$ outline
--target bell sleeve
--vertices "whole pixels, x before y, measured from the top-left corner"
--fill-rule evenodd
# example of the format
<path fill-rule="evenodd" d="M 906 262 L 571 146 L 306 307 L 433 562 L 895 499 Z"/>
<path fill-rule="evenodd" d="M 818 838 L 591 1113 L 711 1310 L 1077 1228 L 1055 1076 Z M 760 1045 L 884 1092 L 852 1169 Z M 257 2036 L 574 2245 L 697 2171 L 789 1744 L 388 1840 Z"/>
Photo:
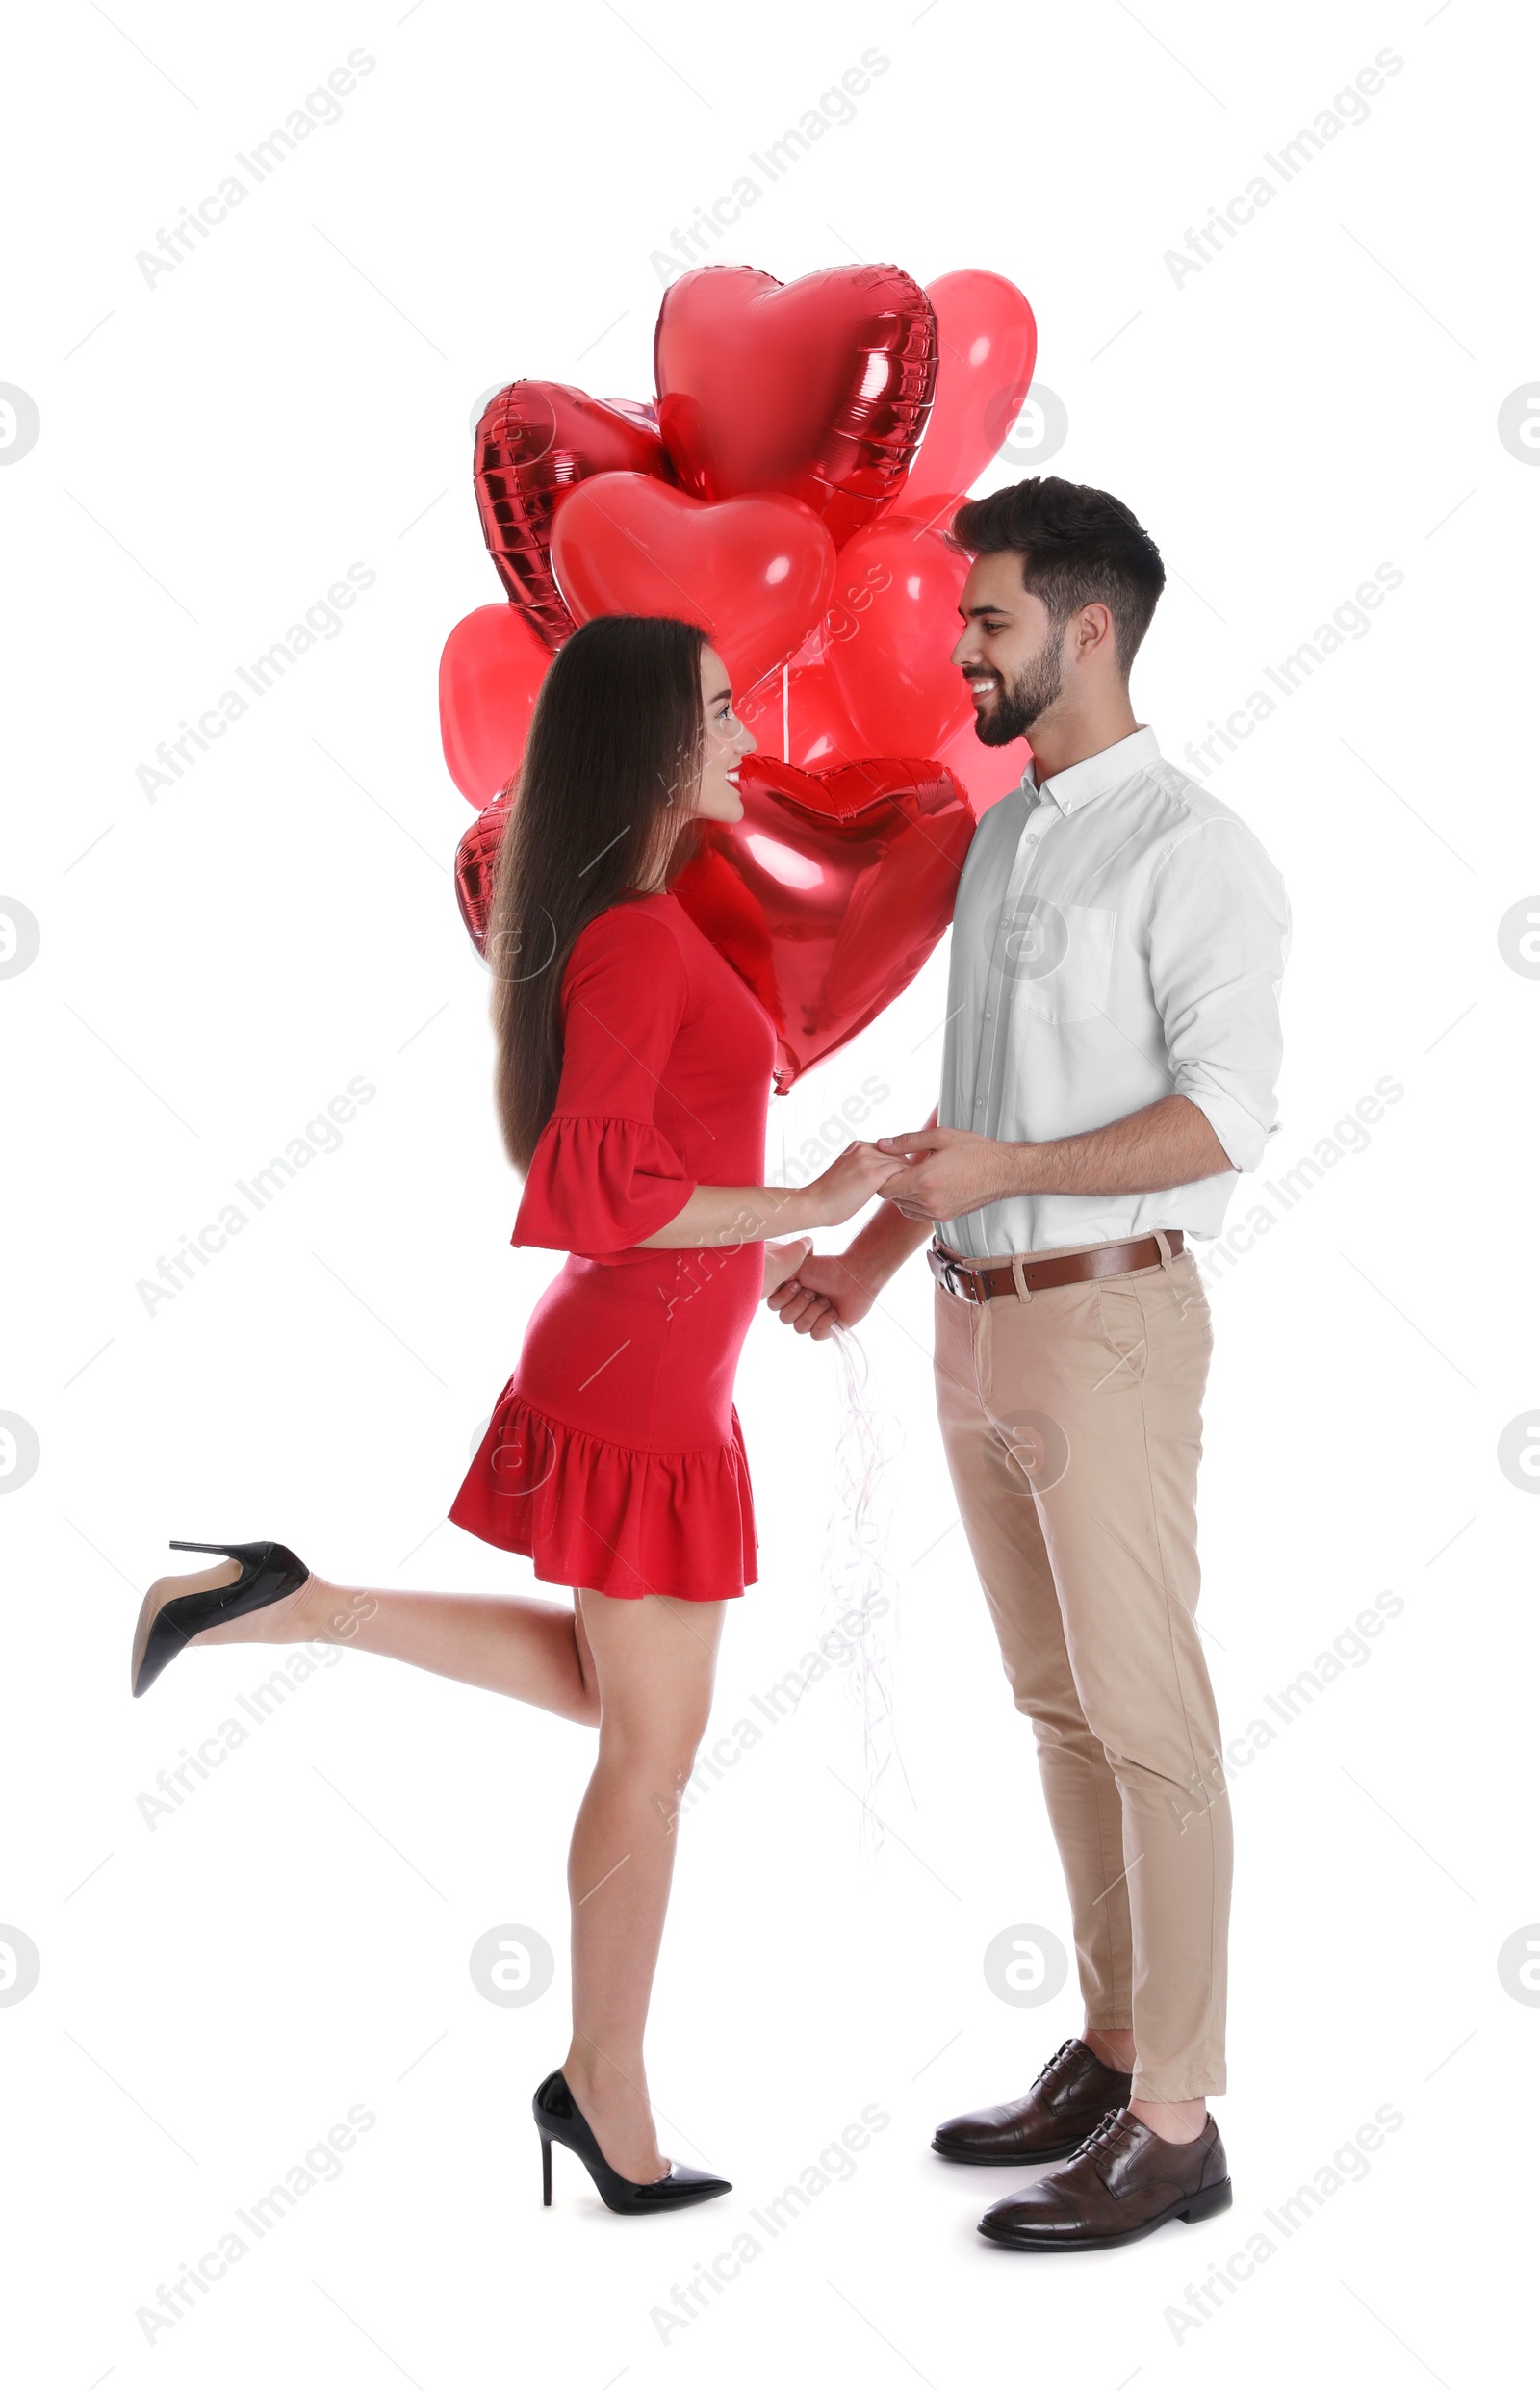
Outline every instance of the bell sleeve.
<path fill-rule="evenodd" d="M 600 1258 L 629 1250 L 664 1226 L 683 1209 L 697 1183 L 655 1120 L 656 1101 L 665 1089 L 669 1057 L 689 998 L 686 969 L 673 935 L 656 917 L 622 903 L 587 925 L 575 945 L 563 985 L 563 1061 L 556 1101 L 530 1162 L 511 1241 Z"/>

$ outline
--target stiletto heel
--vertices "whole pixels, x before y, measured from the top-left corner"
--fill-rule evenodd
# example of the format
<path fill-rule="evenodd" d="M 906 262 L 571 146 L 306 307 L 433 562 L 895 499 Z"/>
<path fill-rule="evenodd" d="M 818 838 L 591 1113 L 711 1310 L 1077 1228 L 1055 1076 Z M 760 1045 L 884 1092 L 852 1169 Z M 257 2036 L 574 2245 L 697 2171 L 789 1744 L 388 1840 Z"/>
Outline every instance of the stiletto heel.
<path fill-rule="evenodd" d="M 551 2135 L 542 2129 L 541 2134 L 543 2187 L 543 2205 L 549 2208 L 552 2203 L 552 2157 Z"/>
<path fill-rule="evenodd" d="M 239 1562 L 242 1576 L 230 1585 L 167 1597 L 160 1592 L 167 1581 L 158 1581 L 144 1597 L 136 1630 L 131 1663 L 131 1684 L 134 1697 L 140 1697 L 192 1638 L 205 1630 L 268 1606 L 300 1589 L 312 1573 L 286 1545 L 270 1541 L 228 1544 L 207 1544 L 172 1539 L 170 1549 L 208 1554 Z"/>
<path fill-rule="evenodd" d="M 688 2206 L 730 2192 L 733 2187 L 727 2180 L 672 2161 L 667 2173 L 654 2182 L 638 2184 L 621 2176 L 608 2165 L 560 2070 L 544 2079 L 532 2098 L 533 2116 L 542 2141 L 545 2205 L 551 2205 L 551 2144 L 558 2141 L 581 2159 L 606 2206 L 622 2215 Z"/>

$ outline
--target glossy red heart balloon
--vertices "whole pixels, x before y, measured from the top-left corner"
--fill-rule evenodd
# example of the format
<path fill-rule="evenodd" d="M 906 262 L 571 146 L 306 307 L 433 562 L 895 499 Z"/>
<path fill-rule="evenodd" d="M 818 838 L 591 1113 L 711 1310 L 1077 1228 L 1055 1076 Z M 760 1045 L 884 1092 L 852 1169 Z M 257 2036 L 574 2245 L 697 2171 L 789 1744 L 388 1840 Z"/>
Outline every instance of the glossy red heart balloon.
<path fill-rule="evenodd" d="M 746 498 L 709 505 L 640 474 L 603 475 L 584 483 L 562 501 L 552 534 L 552 557 L 561 593 L 577 621 L 614 612 L 677 617 L 701 625 L 727 662 L 734 688 L 745 690 L 796 651 L 826 607 L 836 563 L 832 540 L 817 515 L 794 500 L 779 497 Z"/>
<path fill-rule="evenodd" d="M 933 762 L 871 760 L 812 776 L 757 754 L 745 758 L 738 777 L 745 809 L 740 822 L 710 825 L 702 850 L 674 884 L 674 892 L 700 928 L 761 999 L 779 1028 L 776 1086 L 783 1093 L 803 1071 L 847 1043 L 910 984 L 948 925 L 975 819 L 950 774 Z M 460 841 L 454 880 L 462 917 L 478 953 L 484 950 L 498 855 L 512 798 L 504 794 L 488 807 Z"/>
<path fill-rule="evenodd" d="M 674 884 L 674 892 L 695 922 L 761 998 L 779 1026 L 780 1045 L 775 1085 L 783 1093 L 804 1071 L 846 1044 L 910 984 L 949 924 L 975 817 L 948 774 L 935 763 L 876 758 L 814 776 L 754 754 L 739 768 L 743 819 L 709 825 L 702 851 Z"/>
<path fill-rule="evenodd" d="M 974 716 L 967 684 L 949 657 L 962 629 L 957 608 L 969 559 L 948 546 L 942 530 L 910 515 L 907 499 L 901 511 L 858 533 L 840 553 L 834 599 L 824 626 L 825 648 L 835 685 L 866 753 L 933 755 Z"/>
<path fill-rule="evenodd" d="M 921 448 L 904 490 L 904 503 L 966 490 L 1004 443 L 1026 399 L 1036 360 L 1037 333 L 1034 314 L 1024 295 L 1004 277 L 980 270 L 963 270 L 941 276 L 926 288 L 937 322 L 938 359 L 934 401 Z"/>
<path fill-rule="evenodd" d="M 892 266 L 841 267 L 815 272 L 788 285 L 749 267 L 712 266 L 688 271 L 669 286 L 660 308 L 654 346 L 658 419 L 663 440 L 684 488 L 711 501 L 773 490 L 801 500 L 820 513 L 838 546 L 900 492 L 929 414 L 937 369 L 936 326 L 930 301 L 911 277 Z"/>
<path fill-rule="evenodd" d="M 513 797 L 513 791 L 507 789 L 488 804 L 462 836 L 457 847 L 454 873 L 456 898 L 463 922 L 478 955 L 484 955 L 494 889 L 497 860 Z"/>
<path fill-rule="evenodd" d="M 509 783 L 521 762 L 536 695 L 551 661 L 551 653 L 517 610 L 505 602 L 478 607 L 454 626 L 443 649 L 439 672 L 440 733 L 446 763 L 461 793 L 481 808 Z"/>
<path fill-rule="evenodd" d="M 577 387 L 540 380 L 520 380 L 497 394 L 482 414 L 475 437 L 475 483 L 484 538 L 508 597 L 550 650 L 559 646 L 575 626 L 552 578 L 550 554 L 551 527 L 556 505 L 566 493 L 590 476 L 610 472 L 637 472 L 672 484 L 675 477 L 651 407 L 595 399 Z"/>

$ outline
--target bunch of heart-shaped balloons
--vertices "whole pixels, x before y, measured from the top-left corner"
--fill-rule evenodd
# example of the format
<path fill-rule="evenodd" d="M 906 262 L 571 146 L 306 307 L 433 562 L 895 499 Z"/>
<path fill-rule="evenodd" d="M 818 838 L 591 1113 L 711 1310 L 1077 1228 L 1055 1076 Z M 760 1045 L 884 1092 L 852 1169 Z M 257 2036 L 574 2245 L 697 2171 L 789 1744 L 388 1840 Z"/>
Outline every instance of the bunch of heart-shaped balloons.
<path fill-rule="evenodd" d="M 578 624 L 603 613 L 669 614 L 700 624 L 723 656 L 759 753 L 741 778 L 747 813 L 678 882 L 676 892 L 779 1016 L 783 1084 L 848 1038 L 911 978 L 946 925 L 973 813 L 1021 776 L 1023 751 L 983 749 L 972 733 L 972 700 L 950 657 L 966 561 L 943 538 L 951 515 L 1021 413 L 1036 358 L 1036 326 L 1026 297 L 1000 275 L 967 269 L 923 288 L 893 266 L 833 268 L 784 286 L 752 268 L 717 266 L 687 272 L 666 291 L 655 330 L 655 401 L 599 400 L 565 383 L 521 380 L 497 394 L 477 425 L 475 477 L 481 526 L 508 603 L 476 608 L 450 632 L 439 671 L 444 755 L 458 787 L 485 813 L 463 842 L 456 881 L 468 928 L 480 945 L 493 863 L 537 691 L 552 654 Z M 768 874 L 765 858 L 774 850 L 796 868 Z"/>

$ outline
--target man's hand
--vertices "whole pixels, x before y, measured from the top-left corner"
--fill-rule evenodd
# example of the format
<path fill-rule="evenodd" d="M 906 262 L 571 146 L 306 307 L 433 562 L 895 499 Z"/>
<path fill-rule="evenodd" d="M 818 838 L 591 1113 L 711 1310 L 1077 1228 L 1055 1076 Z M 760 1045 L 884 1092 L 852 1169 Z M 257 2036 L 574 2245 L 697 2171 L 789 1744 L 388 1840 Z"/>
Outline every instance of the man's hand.
<path fill-rule="evenodd" d="M 911 1167 L 881 1183 L 881 1196 L 911 1220 L 955 1221 L 1011 1197 L 1025 1195 L 1113 1196 L 1177 1189 L 1237 1169 L 1202 1110 L 1187 1095 L 1173 1093 L 1098 1129 L 1057 1140 L 1019 1143 L 992 1140 L 962 1130 L 935 1126 L 876 1142 L 882 1152 L 910 1160 Z"/>
<path fill-rule="evenodd" d="M 876 1141 L 882 1150 L 907 1160 L 911 1167 L 884 1182 L 881 1195 L 912 1221 L 947 1221 L 961 1219 L 1021 1191 L 1024 1147 L 934 1124 L 924 1129 Z"/>
<path fill-rule="evenodd" d="M 877 1290 L 858 1277 L 844 1256 L 811 1254 L 766 1295 L 769 1307 L 789 1326 L 819 1341 L 828 1340 L 837 1324 L 852 1328 L 870 1309 Z"/>

